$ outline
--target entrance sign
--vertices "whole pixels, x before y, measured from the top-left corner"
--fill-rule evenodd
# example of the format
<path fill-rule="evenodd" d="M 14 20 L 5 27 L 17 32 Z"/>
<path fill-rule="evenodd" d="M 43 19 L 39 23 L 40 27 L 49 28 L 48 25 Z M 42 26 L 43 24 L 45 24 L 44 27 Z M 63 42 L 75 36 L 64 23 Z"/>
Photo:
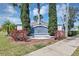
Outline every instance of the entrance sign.
<path fill-rule="evenodd" d="M 48 35 L 48 28 L 44 26 L 38 26 L 34 27 L 34 35 Z"/>

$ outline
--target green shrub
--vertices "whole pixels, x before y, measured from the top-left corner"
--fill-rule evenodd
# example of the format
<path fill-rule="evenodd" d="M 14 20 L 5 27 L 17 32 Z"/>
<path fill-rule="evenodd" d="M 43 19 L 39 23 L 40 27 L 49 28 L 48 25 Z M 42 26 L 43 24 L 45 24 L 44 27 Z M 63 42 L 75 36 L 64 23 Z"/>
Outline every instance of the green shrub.
<path fill-rule="evenodd" d="M 77 34 L 79 34 L 79 30 L 78 29 Z"/>
<path fill-rule="evenodd" d="M 46 46 L 47 45 L 41 44 L 37 44 L 33 46 L 38 49 L 39 49 Z"/>
<path fill-rule="evenodd" d="M 73 36 L 77 35 L 77 31 L 70 31 L 69 33 L 68 31 L 68 36 Z"/>

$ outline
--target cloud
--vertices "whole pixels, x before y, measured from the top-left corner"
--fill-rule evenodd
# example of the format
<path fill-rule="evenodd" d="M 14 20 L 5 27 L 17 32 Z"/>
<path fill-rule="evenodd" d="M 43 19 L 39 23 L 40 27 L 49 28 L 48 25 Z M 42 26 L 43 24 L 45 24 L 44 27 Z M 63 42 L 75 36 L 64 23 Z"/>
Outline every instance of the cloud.
<path fill-rule="evenodd" d="M 9 15 L 13 15 L 14 14 L 18 12 L 14 9 L 14 7 L 10 5 L 9 5 L 7 5 L 4 11 L 5 13 Z"/>
<path fill-rule="evenodd" d="M 17 12 L 15 10 L 12 6 L 8 6 L 7 10 L 8 8 L 8 12 L 12 13 L 12 14 Z"/>
<path fill-rule="evenodd" d="M 0 19 L 0 24 L 1 24 L 8 20 L 12 23 L 17 24 L 22 24 L 21 21 L 22 20 L 18 17 L 0 17 L 1 21 Z"/>
<path fill-rule="evenodd" d="M 16 17 L 8 17 L 8 20 L 15 24 L 21 24 L 21 19 Z"/>
<path fill-rule="evenodd" d="M 44 15 L 44 14 L 48 13 L 48 5 L 45 5 L 41 7 L 40 10 L 40 14 Z M 33 13 L 34 17 L 36 15 L 38 15 L 38 8 L 34 8 Z"/>
<path fill-rule="evenodd" d="M 57 7 L 57 13 L 58 17 L 62 17 L 62 19 L 64 15 L 67 14 L 66 9 L 66 5 L 64 4 L 59 4 L 55 7 Z"/>
<path fill-rule="evenodd" d="M 34 16 L 38 15 L 38 9 L 36 8 L 34 8 L 33 12 Z"/>
<path fill-rule="evenodd" d="M 48 13 L 48 5 L 44 5 L 46 6 L 42 6 L 40 10 L 40 14 L 44 15 L 44 14 Z"/>

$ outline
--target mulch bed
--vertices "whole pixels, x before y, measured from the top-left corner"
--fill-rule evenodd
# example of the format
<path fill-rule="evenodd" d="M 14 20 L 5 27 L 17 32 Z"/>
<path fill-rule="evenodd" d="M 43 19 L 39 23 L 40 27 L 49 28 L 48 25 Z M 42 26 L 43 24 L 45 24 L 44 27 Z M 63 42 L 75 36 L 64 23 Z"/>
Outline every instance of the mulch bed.
<path fill-rule="evenodd" d="M 25 45 L 45 44 L 46 46 L 48 44 L 54 43 L 60 40 L 64 37 L 64 32 L 63 31 L 56 31 L 55 36 L 50 38 L 50 39 L 29 39 L 29 37 L 28 37 L 28 31 L 26 31 L 24 28 L 23 30 L 16 30 L 16 29 L 14 31 L 12 31 L 10 36 L 12 37 L 10 39 L 12 41 L 12 43 L 14 43 L 14 44 L 25 44 Z M 29 39 L 29 40 L 28 39 Z"/>
<path fill-rule="evenodd" d="M 10 41 L 15 44 L 18 44 L 29 45 L 41 44 L 45 44 L 46 45 L 54 43 L 58 41 L 60 40 L 55 40 L 54 38 L 50 39 L 29 39 L 31 40 L 24 42 L 26 41 L 15 41 L 11 39 L 13 38 L 10 38 Z"/>

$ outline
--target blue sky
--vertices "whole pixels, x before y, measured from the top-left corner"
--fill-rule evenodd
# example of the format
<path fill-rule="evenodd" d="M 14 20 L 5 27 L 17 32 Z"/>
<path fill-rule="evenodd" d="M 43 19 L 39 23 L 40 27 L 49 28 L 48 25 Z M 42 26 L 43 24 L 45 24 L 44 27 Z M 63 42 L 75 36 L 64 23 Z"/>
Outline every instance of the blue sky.
<path fill-rule="evenodd" d="M 59 25 L 63 25 L 64 21 L 63 22 L 64 17 L 63 19 L 63 14 L 67 14 L 66 9 L 65 11 L 66 7 L 66 4 L 62 3 L 61 5 L 60 3 L 56 5 L 57 13 L 57 20 L 58 18 L 57 22 Z M 75 8 L 79 8 L 79 3 L 73 3 L 68 5 L 71 7 L 73 6 Z M 77 21 L 73 24 L 76 26 L 78 26 L 79 25 L 79 21 Z M 77 13 L 79 14 L 79 10 Z M 76 18 L 79 19 L 79 17 Z"/>
<path fill-rule="evenodd" d="M 0 4 L 0 24 L 3 24 L 6 20 L 10 20 L 12 22 L 16 24 L 21 24 L 20 15 L 20 10 L 17 6 L 15 9 L 12 5 L 13 4 Z M 40 5 L 40 14 L 42 14 L 43 18 L 42 20 L 45 22 L 48 22 L 49 18 L 48 11 L 49 13 L 48 9 L 49 11 L 49 4 L 45 3 L 46 4 L 43 3 L 41 4 Z M 28 5 L 30 5 L 29 11 L 30 9 L 30 15 L 29 16 L 32 23 L 34 21 L 33 18 L 36 14 L 37 16 L 37 10 L 38 12 L 37 5 L 38 4 L 33 3 Z M 64 16 L 62 14 L 63 12 L 64 14 L 63 9 L 65 9 L 65 5 L 63 4 L 64 5 L 60 4 L 57 4 L 57 11 L 58 9 L 57 17 L 58 21 L 57 19 L 58 23 L 59 24 L 63 24 L 63 21 L 62 21 L 60 16 Z M 70 4 L 70 6 L 73 6 L 79 8 L 79 4 L 77 3 L 75 4 Z M 75 25 L 79 25 L 79 24 L 78 20 L 75 24 Z"/>
<path fill-rule="evenodd" d="M 0 4 L 0 24 L 3 24 L 6 20 L 10 20 L 12 22 L 16 24 L 21 23 L 20 16 L 20 9 L 17 7 L 14 8 L 12 5 L 13 4 Z"/>
<path fill-rule="evenodd" d="M 20 10 L 17 6 L 15 9 L 12 5 L 13 4 L 0 4 L 0 24 L 3 24 L 6 20 L 10 20 L 12 22 L 16 24 L 21 24 L 20 14 Z M 40 4 L 40 12 L 43 17 L 43 19 L 42 20 L 46 22 L 48 22 L 48 4 Z M 29 4 L 30 6 L 29 11 L 30 9 L 30 15 L 29 16 L 32 23 L 33 19 L 33 17 L 38 14 L 37 13 L 38 8 L 37 10 L 37 4 Z"/>

